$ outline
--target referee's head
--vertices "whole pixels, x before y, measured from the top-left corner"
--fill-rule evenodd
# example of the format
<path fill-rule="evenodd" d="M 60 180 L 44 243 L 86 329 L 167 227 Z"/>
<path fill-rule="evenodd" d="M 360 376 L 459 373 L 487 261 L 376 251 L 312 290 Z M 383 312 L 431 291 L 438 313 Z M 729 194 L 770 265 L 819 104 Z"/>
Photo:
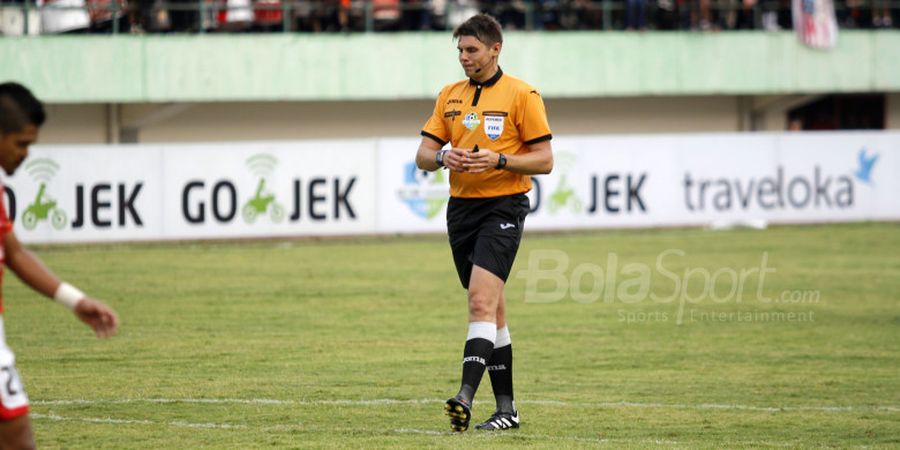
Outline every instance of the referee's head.
<path fill-rule="evenodd" d="M 488 47 L 492 47 L 496 44 L 503 42 L 501 25 L 495 18 L 487 14 L 479 14 L 473 16 L 457 27 L 454 31 L 453 37 L 458 38 L 462 36 L 473 36 Z"/>

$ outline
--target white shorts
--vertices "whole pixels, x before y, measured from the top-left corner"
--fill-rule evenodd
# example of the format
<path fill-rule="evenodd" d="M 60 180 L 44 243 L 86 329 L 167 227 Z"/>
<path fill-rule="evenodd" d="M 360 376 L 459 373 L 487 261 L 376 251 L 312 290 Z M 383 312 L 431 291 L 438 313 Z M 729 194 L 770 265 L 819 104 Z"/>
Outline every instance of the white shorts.
<path fill-rule="evenodd" d="M 22 383 L 15 366 L 15 357 L 12 351 L 7 347 L 5 339 L 5 332 L 2 315 L 0 315 L 0 421 L 7 421 L 15 419 L 28 413 L 29 407 L 28 399 Z"/>

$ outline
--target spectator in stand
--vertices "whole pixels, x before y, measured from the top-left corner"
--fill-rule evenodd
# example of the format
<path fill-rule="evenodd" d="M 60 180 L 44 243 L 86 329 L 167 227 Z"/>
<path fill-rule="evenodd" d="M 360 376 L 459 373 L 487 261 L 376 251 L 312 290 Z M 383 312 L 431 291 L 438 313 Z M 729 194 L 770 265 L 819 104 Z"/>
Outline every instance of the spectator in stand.
<path fill-rule="evenodd" d="M 85 0 L 38 0 L 38 5 L 42 7 L 41 12 L 41 19 L 42 29 L 44 33 L 86 33 L 90 28 L 91 20 L 88 12 L 86 8 Z"/>
<path fill-rule="evenodd" d="M 281 31 L 284 23 L 282 5 L 287 4 L 289 17 L 287 31 L 335 32 L 340 31 L 364 31 L 367 25 L 372 24 L 375 31 L 419 31 L 452 29 L 481 11 L 496 16 L 505 29 L 564 30 L 598 30 L 607 28 L 633 30 L 681 30 L 758 29 L 773 31 L 792 28 L 791 0 L 460 0 L 35 0 L 46 6 L 39 11 L 45 33 L 109 32 L 117 19 L 119 32 L 142 33 L 148 31 L 194 32 L 218 28 L 228 32 L 251 30 L 258 31 Z M 841 28 L 892 28 L 897 22 L 891 3 L 899 0 L 844 0 L 835 8 Z M 6 4 L 21 4 L 21 0 L 6 0 Z M 6 32 L 0 23 L 0 34 Z"/>
<path fill-rule="evenodd" d="M 196 9 L 197 3 L 193 0 L 169 0 L 171 7 L 169 11 L 170 25 L 170 30 L 174 32 L 189 32 L 198 30 L 198 23 L 199 13 Z"/>
<path fill-rule="evenodd" d="M 253 20 L 254 16 L 251 7 L 251 0 L 225 0 L 224 7 L 217 15 L 218 28 L 224 31 L 233 32 L 248 31 Z"/>
<path fill-rule="evenodd" d="M 154 0 L 131 0 L 126 7 L 129 24 L 128 28 L 131 33 L 138 34 L 158 29 L 155 23 L 154 16 Z"/>
<path fill-rule="evenodd" d="M 454 29 L 471 17 L 479 13 L 478 5 L 475 0 L 447 0 L 446 25 L 448 29 Z"/>
<path fill-rule="evenodd" d="M 890 7 L 891 0 L 874 0 L 872 5 L 873 9 L 873 28 L 891 28 L 893 24 Z"/>
<path fill-rule="evenodd" d="M 283 26 L 283 17 L 282 0 L 253 0 L 253 25 L 252 30 L 258 32 L 266 32 L 281 31 Z"/>
<path fill-rule="evenodd" d="M 695 0 L 691 2 L 692 4 L 692 18 L 691 22 L 692 24 L 691 29 L 693 30 L 708 31 L 712 29 L 711 12 L 710 6 L 711 0 Z"/>
<path fill-rule="evenodd" d="M 712 0 L 714 7 L 712 8 L 714 28 L 726 30 L 730 30 L 736 28 L 737 17 L 739 8 L 738 7 L 738 0 Z"/>
<path fill-rule="evenodd" d="M 737 16 L 737 20 L 734 28 L 739 29 L 752 29 L 756 28 L 754 14 L 754 8 L 757 3 L 757 0 L 741 0 L 741 6 Z"/>
<path fill-rule="evenodd" d="M 432 30 L 432 8 L 429 0 L 404 0 L 402 3 L 402 18 L 401 29 L 412 31 L 423 31 Z"/>
<path fill-rule="evenodd" d="M 447 0 L 430 0 L 428 3 L 428 9 L 430 13 L 430 19 L 432 23 L 432 30 L 446 30 L 446 20 Z"/>
<path fill-rule="evenodd" d="M 28 12 L 28 30 L 25 30 L 26 20 L 23 2 L 22 0 L 0 0 L 0 36 L 10 36 L 33 35 L 41 33 L 40 18 L 40 11 L 33 7 Z"/>
<path fill-rule="evenodd" d="M 398 31 L 401 17 L 400 0 L 372 0 L 372 12 L 374 23 L 374 27 L 376 31 Z"/>
<path fill-rule="evenodd" d="M 646 0 L 626 0 L 626 17 L 625 26 L 626 30 L 637 30 L 644 31 L 646 28 Z"/>
<path fill-rule="evenodd" d="M 778 11 L 780 6 L 777 0 L 763 0 L 761 4 L 762 11 L 761 18 L 762 23 L 760 24 L 765 31 L 778 31 L 782 28 L 779 23 L 779 13 Z"/>
<path fill-rule="evenodd" d="M 113 31 L 114 27 L 114 21 L 118 21 L 118 30 L 124 32 L 130 31 L 130 23 L 126 14 L 127 7 L 124 0 L 87 0 L 88 11 L 91 21 L 91 31 L 95 33 L 109 33 Z"/>
<path fill-rule="evenodd" d="M 329 32 L 345 31 L 349 29 L 350 25 L 350 21 L 349 14 L 343 17 L 343 13 L 348 12 L 349 4 L 343 0 L 316 0 L 313 4 L 313 8 L 311 14 L 311 31 L 318 32 L 324 31 Z"/>
<path fill-rule="evenodd" d="M 542 30 L 553 30 L 559 28 L 559 13 L 560 5 L 558 0 L 535 0 L 533 13 L 535 29 Z"/>
<path fill-rule="evenodd" d="M 592 0 L 567 0 L 563 8 L 565 14 L 562 14 L 560 23 L 563 29 L 572 30 L 590 29 L 590 20 L 593 16 L 592 12 L 595 9 Z M 648 0 L 642 0 L 646 2 Z"/>
<path fill-rule="evenodd" d="M 679 28 L 678 19 L 678 10 L 675 0 L 658 0 L 655 15 L 654 24 L 654 28 L 658 30 L 674 30 Z"/>
<path fill-rule="evenodd" d="M 339 0 L 338 21 L 339 26 L 341 31 L 350 31 L 350 20 L 351 0 Z"/>
<path fill-rule="evenodd" d="M 603 12 L 601 3 L 596 3 L 591 0 L 576 0 L 580 8 L 582 20 L 582 29 L 599 30 L 603 28 Z"/>

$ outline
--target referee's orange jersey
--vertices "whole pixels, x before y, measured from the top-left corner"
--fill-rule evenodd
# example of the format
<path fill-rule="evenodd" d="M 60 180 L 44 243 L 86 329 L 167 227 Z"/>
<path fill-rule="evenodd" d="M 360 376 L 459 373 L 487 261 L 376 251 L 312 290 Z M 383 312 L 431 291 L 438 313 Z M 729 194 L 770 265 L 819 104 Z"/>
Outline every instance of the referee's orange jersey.
<path fill-rule="evenodd" d="M 527 145 L 547 140 L 552 138 L 542 98 L 534 88 L 520 79 L 504 74 L 500 69 L 496 75 L 482 84 L 468 79 L 445 86 L 438 97 L 433 114 L 424 126 L 421 134 L 443 145 L 450 142 L 453 147 L 471 149 L 477 144 L 479 148 L 509 155 L 528 153 Z M 450 178 L 450 196 L 464 198 L 487 198 L 524 193 L 531 189 L 531 177 L 505 170 L 489 170 L 481 173 L 463 173 L 452 171 Z"/>

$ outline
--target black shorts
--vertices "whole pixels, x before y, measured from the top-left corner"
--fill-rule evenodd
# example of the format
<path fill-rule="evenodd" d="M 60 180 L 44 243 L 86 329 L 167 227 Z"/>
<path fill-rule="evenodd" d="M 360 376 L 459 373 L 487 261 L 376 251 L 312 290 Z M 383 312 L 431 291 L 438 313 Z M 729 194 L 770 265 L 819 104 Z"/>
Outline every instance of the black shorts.
<path fill-rule="evenodd" d="M 477 265 L 489 271 L 506 282 L 510 273 L 523 233 L 524 220 L 530 209 L 530 202 L 525 194 L 489 198 L 459 198 L 451 197 L 447 210 L 447 225 L 450 244 L 459 278 L 464 288 L 468 288 L 473 265 Z"/>

